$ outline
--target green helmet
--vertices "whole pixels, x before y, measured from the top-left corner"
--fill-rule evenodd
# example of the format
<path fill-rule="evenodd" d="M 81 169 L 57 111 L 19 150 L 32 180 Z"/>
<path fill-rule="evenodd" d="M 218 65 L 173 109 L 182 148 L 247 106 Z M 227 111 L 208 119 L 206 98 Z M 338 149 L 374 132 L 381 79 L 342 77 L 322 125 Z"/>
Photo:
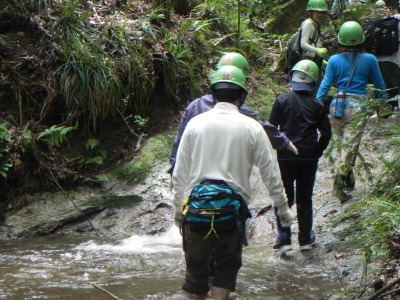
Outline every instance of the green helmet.
<path fill-rule="evenodd" d="M 354 21 L 349 21 L 344 23 L 341 27 L 339 31 L 338 37 L 338 41 L 341 45 L 348 46 L 354 46 L 362 44 L 365 40 L 365 36 L 362 28 L 360 24 Z"/>
<path fill-rule="evenodd" d="M 325 0 L 309 0 L 307 4 L 307 11 L 319 11 L 326 12 L 328 9 L 327 5 Z"/>
<path fill-rule="evenodd" d="M 386 6 L 386 5 L 385 1 L 381 0 L 379 0 L 375 2 L 375 7 L 379 7 Z"/>
<path fill-rule="evenodd" d="M 238 53 L 232 52 L 228 52 L 223 55 L 218 62 L 216 69 L 218 69 L 217 70 L 223 66 L 227 65 L 231 65 L 241 69 L 246 77 L 249 75 L 249 64 L 246 58 L 242 55 Z"/>
<path fill-rule="evenodd" d="M 295 71 L 299 71 L 304 73 L 310 76 L 314 81 L 315 82 L 317 82 L 319 75 L 319 69 L 316 63 L 310 60 L 302 60 L 295 64 L 295 65 L 290 71 L 290 73 L 293 73 Z"/>
<path fill-rule="evenodd" d="M 242 71 L 242 70 L 232 65 L 224 65 L 226 66 L 222 66 L 217 70 L 216 71 L 212 77 L 211 82 L 211 89 L 225 88 L 229 88 L 230 84 L 234 84 L 242 88 L 247 92 L 246 77 Z M 228 85 L 224 84 L 220 84 L 223 83 L 229 83 Z"/>

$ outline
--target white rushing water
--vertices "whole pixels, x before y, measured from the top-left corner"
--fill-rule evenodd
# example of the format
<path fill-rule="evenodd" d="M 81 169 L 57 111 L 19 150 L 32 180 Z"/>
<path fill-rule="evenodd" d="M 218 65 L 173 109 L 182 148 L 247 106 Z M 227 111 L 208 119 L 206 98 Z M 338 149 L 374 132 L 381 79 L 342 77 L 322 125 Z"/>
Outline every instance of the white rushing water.
<path fill-rule="evenodd" d="M 162 252 L 181 251 L 181 236 L 179 230 L 174 224 L 170 229 L 163 233 L 159 235 L 152 236 L 140 235 L 134 235 L 115 244 L 108 244 L 110 243 L 103 244 L 93 241 L 89 241 L 81 244 L 74 248 L 77 250 L 90 251 L 122 252 L 146 254 Z"/>

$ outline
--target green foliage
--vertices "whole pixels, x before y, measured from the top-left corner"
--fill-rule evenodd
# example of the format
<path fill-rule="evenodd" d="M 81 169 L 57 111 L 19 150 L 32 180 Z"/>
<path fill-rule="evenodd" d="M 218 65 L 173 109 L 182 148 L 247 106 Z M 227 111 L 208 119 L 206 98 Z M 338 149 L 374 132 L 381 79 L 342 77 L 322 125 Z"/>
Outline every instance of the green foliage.
<path fill-rule="evenodd" d="M 93 164 L 102 165 L 107 155 L 105 154 L 108 153 L 104 150 L 100 150 L 102 151 L 98 152 L 98 155 L 93 156 L 85 160 L 85 164 Z M 92 154 L 94 154 L 93 151 L 100 143 L 100 141 L 96 139 L 89 139 L 85 144 L 85 148 Z"/>
<path fill-rule="evenodd" d="M 4 124 L 0 124 L 0 141 L 12 142 L 11 141 L 11 136 L 9 131 L 6 125 Z"/>
<path fill-rule="evenodd" d="M 400 229 L 400 224 L 398 221 L 400 218 L 400 210 L 398 201 L 393 201 L 387 198 L 382 198 L 371 196 L 357 204 L 358 209 L 365 209 L 367 207 L 372 213 L 362 221 L 363 230 L 357 238 L 357 242 L 363 247 L 366 260 L 367 263 L 370 263 L 374 255 L 384 254 L 388 254 L 388 246 L 387 242 L 391 233 L 398 232 Z M 394 190 L 398 193 L 400 188 L 397 186 Z"/>
<path fill-rule="evenodd" d="M 60 90 L 65 97 L 70 116 L 77 118 L 83 117 L 85 128 L 89 123 L 93 131 L 105 119 L 120 109 L 145 113 L 151 92 L 154 86 L 151 64 L 149 60 L 151 50 L 136 42 L 132 35 L 142 36 L 151 39 L 150 43 L 155 43 L 157 39 L 157 27 L 151 24 L 147 19 L 138 25 L 138 31 L 129 32 L 125 29 L 124 24 L 110 24 L 104 27 L 101 32 L 93 29 L 87 23 L 88 14 L 77 15 L 73 8 L 67 6 L 62 11 L 61 17 L 55 26 L 58 32 L 65 62 L 59 67 L 55 73 Z"/>
<path fill-rule="evenodd" d="M 53 4 L 54 0 L 9 0 L 5 1 L 0 1 L 0 5 L 1 3 L 5 8 L 4 2 L 9 2 L 6 4 L 8 4 L 16 11 L 22 12 L 25 13 L 31 13 L 29 12 L 39 13 L 43 12 L 47 14 L 49 9 Z"/>
<path fill-rule="evenodd" d="M 42 138 L 43 137 L 49 137 L 48 142 L 48 144 L 52 147 L 56 146 L 60 146 L 62 143 L 67 141 L 67 135 L 70 131 L 75 130 L 76 130 L 78 126 L 77 122 L 76 125 L 72 127 L 68 127 L 62 126 L 58 127 L 55 125 L 52 126 L 39 134 L 37 137 L 38 140 Z"/>
<path fill-rule="evenodd" d="M 384 165 L 384 169 L 382 173 L 378 176 L 378 180 L 375 185 L 372 195 L 379 197 L 383 197 L 390 200 L 400 202 L 399 192 L 400 180 L 400 140 L 398 137 L 394 137 L 389 144 L 395 145 L 396 149 L 393 156 L 390 160 L 382 158 L 382 161 Z"/>
<path fill-rule="evenodd" d="M 100 141 L 96 139 L 89 139 L 85 144 L 86 151 L 87 150 L 92 150 L 100 144 Z"/>
<path fill-rule="evenodd" d="M 193 19 L 189 19 L 182 22 L 178 32 L 160 30 L 159 33 L 161 37 L 158 46 L 165 50 L 156 54 L 154 58 L 157 63 L 157 67 L 161 74 L 162 83 L 168 95 L 175 99 L 179 99 L 179 95 L 184 91 L 188 94 L 188 97 L 193 98 L 196 91 L 199 91 L 199 75 L 202 71 L 201 66 L 206 64 L 206 59 L 210 56 L 211 42 L 206 38 L 211 35 L 211 30 L 209 21 L 204 21 Z"/>
<path fill-rule="evenodd" d="M 169 156 L 172 144 L 172 140 L 164 136 L 160 135 L 160 136 L 153 137 L 148 140 L 137 158 L 129 164 L 121 168 L 116 169 L 111 173 L 121 180 L 133 185 L 138 184 L 144 181 L 150 173 L 154 165 L 158 162 L 167 160 Z"/>
<path fill-rule="evenodd" d="M 359 243 L 363 245 L 365 255 L 367 262 L 371 262 L 372 256 L 382 254 L 388 254 L 388 243 L 390 235 L 400 231 L 400 205 L 400 138 L 399 140 L 400 132 L 398 122 L 392 120 L 393 124 L 391 132 L 392 137 L 387 144 L 393 148 L 393 155 L 389 158 L 381 158 L 383 165 L 382 171 L 374 176 L 377 178 L 372 191 L 367 197 L 357 204 L 358 209 L 365 211 L 366 209 L 371 213 L 363 220 L 362 224 L 365 229 L 358 239 Z"/>
<path fill-rule="evenodd" d="M 109 182 L 110 179 L 109 179 L 108 175 L 104 174 L 99 174 L 95 176 L 97 177 L 96 178 L 100 181 Z"/>
<path fill-rule="evenodd" d="M 11 142 L 11 135 L 6 125 L 4 124 L 0 124 L 0 177 L 6 178 L 8 172 L 12 166 L 12 164 L 4 162 L 3 161 L 4 158 L 9 151 L 9 145 Z M 6 158 L 5 161 L 7 160 Z"/>
<path fill-rule="evenodd" d="M 95 130 L 99 122 L 114 112 L 115 109 L 119 107 L 121 98 L 123 98 L 124 92 L 123 84 L 116 70 L 116 61 L 111 59 L 109 55 L 105 50 L 104 45 L 107 41 L 100 33 L 87 25 L 86 20 L 90 13 L 77 15 L 75 11 L 78 1 L 71 1 L 63 9 L 60 13 L 61 17 L 55 25 L 56 30 L 59 35 L 59 42 L 62 47 L 64 62 L 56 71 L 55 74 L 59 89 L 64 95 L 70 116 L 77 118 L 83 113 L 84 125 L 91 124 Z"/>
<path fill-rule="evenodd" d="M 6 178 L 7 176 L 8 171 L 9 171 L 12 166 L 12 164 L 7 164 L 8 163 L 4 164 L 0 164 L 0 177 Z M 1 159 L 1 154 L 0 157 Z"/>
<path fill-rule="evenodd" d="M 371 262 L 376 255 L 390 255 L 392 250 L 390 248 L 390 236 L 400 230 L 400 205 L 400 133 L 398 118 L 377 120 L 376 128 L 372 128 L 371 135 L 376 136 L 378 135 L 391 137 L 383 147 L 384 151 L 381 152 L 380 164 L 382 169 L 377 173 L 377 163 L 373 165 L 365 159 L 362 153 L 357 153 L 358 160 L 357 169 L 365 171 L 364 176 L 367 175 L 366 179 L 370 181 L 371 191 L 359 201 L 353 204 L 338 220 L 341 222 L 349 218 L 354 218 L 358 219 L 352 227 L 353 231 L 357 225 L 361 227 L 354 240 L 358 246 L 362 249 L 367 263 Z M 372 115 L 371 111 L 385 111 L 386 105 L 382 99 L 369 99 L 367 102 L 367 113 L 358 114 L 352 125 L 354 131 L 353 135 L 354 137 L 364 131 L 366 122 Z M 333 140 L 330 144 L 330 150 L 329 154 L 336 149 L 340 150 L 343 146 Z M 392 155 L 388 158 L 386 149 L 390 149 Z M 398 114 L 396 111 L 391 113 Z"/>
<path fill-rule="evenodd" d="M 268 37 L 264 36 L 262 32 L 254 29 L 254 25 L 252 21 L 253 14 L 260 11 L 260 7 L 255 6 L 253 0 L 251 3 L 239 2 L 231 0 L 227 1 L 208 0 L 197 6 L 194 11 L 199 17 L 206 15 L 214 27 L 210 27 L 214 32 L 212 41 L 215 46 L 220 48 L 219 51 L 235 51 L 243 53 L 251 61 L 261 57 L 265 50 Z M 257 66 L 253 65 L 252 69 Z"/>
<path fill-rule="evenodd" d="M 137 115 L 136 115 L 132 118 L 134 118 L 134 125 L 135 123 L 138 127 L 143 128 L 144 128 L 149 120 L 148 118 L 142 118 L 141 116 Z"/>
<path fill-rule="evenodd" d="M 363 19 L 368 16 L 372 13 L 371 5 L 369 4 L 358 5 L 354 4 L 351 4 L 346 7 L 346 9 L 343 13 L 343 23 L 347 21 L 355 21 L 359 23 L 362 23 Z"/>
<path fill-rule="evenodd" d="M 102 151 L 101 150 L 100 155 L 94 157 L 88 158 L 85 162 L 85 164 L 93 164 L 102 165 L 104 162 L 105 157 L 106 159 L 106 151 Z"/>
<path fill-rule="evenodd" d="M 144 131 L 147 124 L 148 124 L 149 118 L 144 118 L 139 115 L 129 115 L 129 116 L 125 118 L 125 120 L 135 132 L 142 132 Z"/>
<path fill-rule="evenodd" d="M 80 57 L 71 54 L 66 63 L 61 66 L 55 73 L 59 80 L 60 87 L 66 99 L 71 114 L 75 116 L 79 116 L 80 112 L 84 113 L 85 120 L 90 123 L 95 129 L 99 121 L 105 118 L 117 108 L 122 94 L 121 82 L 115 72 L 115 66 L 113 61 L 90 56 L 85 54 Z"/>
<path fill-rule="evenodd" d="M 30 0 L 29 3 L 29 7 L 31 11 L 36 12 L 43 12 L 47 13 L 47 12 L 51 5 L 53 5 L 53 0 Z"/>
<path fill-rule="evenodd" d="M 246 105 L 247 105 L 258 114 L 259 119 L 265 121 L 269 120 L 270 113 L 273 103 L 278 95 L 289 92 L 289 89 L 285 86 L 274 82 L 273 78 L 268 75 L 266 70 L 265 74 L 260 75 L 260 77 L 254 84 L 254 89 L 251 94 L 246 101 Z"/>

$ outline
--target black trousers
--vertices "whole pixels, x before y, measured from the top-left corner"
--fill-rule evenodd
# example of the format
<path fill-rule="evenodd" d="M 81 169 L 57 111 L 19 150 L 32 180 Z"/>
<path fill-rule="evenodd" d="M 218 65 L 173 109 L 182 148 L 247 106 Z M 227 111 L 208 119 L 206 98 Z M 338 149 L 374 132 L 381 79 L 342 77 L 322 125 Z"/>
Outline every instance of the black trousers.
<path fill-rule="evenodd" d="M 298 238 L 300 245 L 308 243 L 310 239 L 313 225 L 313 213 L 312 196 L 318 164 L 318 160 L 301 160 L 295 161 L 287 160 L 279 160 L 281 175 L 288 201 L 289 208 L 296 204 L 299 233 Z M 290 240 L 290 229 L 282 227 L 278 218 L 277 217 L 278 237 L 281 241 L 286 241 Z"/>
<path fill-rule="evenodd" d="M 235 227 L 231 230 L 227 232 L 218 233 L 218 238 L 213 234 L 204 239 L 206 232 L 200 232 L 192 230 L 189 225 L 185 225 L 183 240 L 185 253 L 186 269 L 185 281 L 182 289 L 187 292 L 199 295 L 206 294 L 210 291 L 209 282 L 209 277 L 212 276 L 211 286 L 223 288 L 233 291 L 235 290 L 238 272 L 242 265 L 242 252 L 243 246 L 242 233 Z M 213 265 L 213 273 L 212 275 L 209 267 L 210 259 L 212 257 Z"/>

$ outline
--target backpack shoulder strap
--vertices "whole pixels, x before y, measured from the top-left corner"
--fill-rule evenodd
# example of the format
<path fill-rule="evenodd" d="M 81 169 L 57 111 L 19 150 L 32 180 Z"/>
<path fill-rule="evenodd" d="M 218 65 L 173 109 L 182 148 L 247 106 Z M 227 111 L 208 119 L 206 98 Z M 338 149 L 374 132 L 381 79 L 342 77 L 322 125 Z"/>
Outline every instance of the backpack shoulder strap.
<path fill-rule="evenodd" d="M 300 28 L 299 31 L 298 46 L 298 48 L 301 55 L 303 51 L 303 50 L 301 46 L 302 30 L 302 28 Z"/>

